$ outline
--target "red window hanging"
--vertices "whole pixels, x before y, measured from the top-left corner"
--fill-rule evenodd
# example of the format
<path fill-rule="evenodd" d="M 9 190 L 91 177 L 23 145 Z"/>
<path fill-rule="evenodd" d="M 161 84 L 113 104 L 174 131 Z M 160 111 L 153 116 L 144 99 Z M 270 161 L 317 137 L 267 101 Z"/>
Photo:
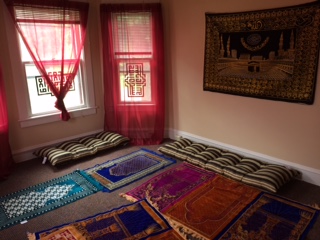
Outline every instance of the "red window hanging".
<path fill-rule="evenodd" d="M 136 145 L 157 144 L 162 142 L 164 135 L 165 103 L 164 55 L 163 31 L 163 27 L 161 5 L 157 3 L 155 4 L 102 4 L 100 8 L 101 16 L 103 51 L 104 93 L 105 115 L 105 130 L 117 132 L 130 138 L 132 143 Z"/>

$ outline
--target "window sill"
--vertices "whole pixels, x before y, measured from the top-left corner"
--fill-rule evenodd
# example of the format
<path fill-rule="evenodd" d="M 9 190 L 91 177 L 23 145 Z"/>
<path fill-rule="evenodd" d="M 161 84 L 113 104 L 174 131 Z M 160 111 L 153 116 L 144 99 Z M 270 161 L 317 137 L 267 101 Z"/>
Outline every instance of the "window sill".
<path fill-rule="evenodd" d="M 52 114 L 38 117 L 33 117 L 28 119 L 22 120 L 20 120 L 20 124 L 21 128 L 29 127 L 44 124 L 59 121 L 61 121 L 60 117 L 60 113 L 56 113 Z M 96 107 L 88 107 L 90 108 L 86 108 L 75 110 L 70 110 L 69 113 L 71 118 L 83 117 L 84 116 L 96 114 Z"/>

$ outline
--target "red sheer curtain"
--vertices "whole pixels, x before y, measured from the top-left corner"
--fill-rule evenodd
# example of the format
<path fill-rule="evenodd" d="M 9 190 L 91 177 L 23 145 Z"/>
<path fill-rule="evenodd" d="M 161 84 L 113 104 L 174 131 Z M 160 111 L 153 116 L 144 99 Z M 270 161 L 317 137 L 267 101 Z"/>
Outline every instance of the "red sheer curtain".
<path fill-rule="evenodd" d="M 104 94 L 105 120 L 105 130 L 119 133 L 130 138 L 133 145 L 143 145 L 158 144 L 163 141 L 164 133 L 165 107 L 164 51 L 163 26 L 161 6 L 158 2 L 154 4 L 101 4 L 100 9 L 103 50 Z"/>
<path fill-rule="evenodd" d="M 8 121 L 7 112 L 6 97 L 2 72 L 1 65 L 0 68 L 0 180 L 3 180 L 7 178 L 11 171 L 13 164 L 13 160 L 10 146 L 9 142 L 8 129 Z"/>
<path fill-rule="evenodd" d="M 29 52 L 38 70 L 46 82 L 57 99 L 54 106 L 61 111 L 61 119 L 65 121 L 69 121 L 70 117 L 63 100 L 69 90 L 78 71 L 81 58 L 81 52 L 83 48 L 85 39 L 89 4 L 64 0 L 5 0 L 19 33 Z"/>

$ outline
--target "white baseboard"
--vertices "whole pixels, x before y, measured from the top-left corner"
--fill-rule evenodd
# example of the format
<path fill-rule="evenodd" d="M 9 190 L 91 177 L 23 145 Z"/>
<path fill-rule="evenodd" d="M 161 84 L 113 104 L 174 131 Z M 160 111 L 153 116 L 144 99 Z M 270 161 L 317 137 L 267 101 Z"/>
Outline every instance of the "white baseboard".
<path fill-rule="evenodd" d="M 13 155 L 14 161 L 17 163 L 33 159 L 36 157 L 33 153 L 36 150 L 40 148 L 48 146 L 52 146 L 62 142 L 70 140 L 75 139 L 86 136 L 92 135 L 100 132 L 104 130 L 103 129 L 99 129 L 101 130 L 98 130 L 77 135 L 68 137 L 67 138 L 57 139 L 53 141 L 42 143 L 41 144 L 32 146 L 27 148 L 21 149 L 12 153 Z"/>
<path fill-rule="evenodd" d="M 295 169 L 301 172 L 302 176 L 301 180 L 313 184 L 320 186 L 320 170 L 319 170 L 299 164 L 293 163 L 292 162 L 280 159 L 263 154 L 252 151 L 234 146 L 213 140 L 205 138 L 189 133 L 172 129 L 166 129 L 166 137 L 171 139 L 176 140 L 180 137 L 188 138 L 193 141 L 209 145 L 214 146 L 218 148 L 228 150 L 243 156 L 258 159 L 265 162 L 270 163 L 283 165 L 293 169 Z"/>

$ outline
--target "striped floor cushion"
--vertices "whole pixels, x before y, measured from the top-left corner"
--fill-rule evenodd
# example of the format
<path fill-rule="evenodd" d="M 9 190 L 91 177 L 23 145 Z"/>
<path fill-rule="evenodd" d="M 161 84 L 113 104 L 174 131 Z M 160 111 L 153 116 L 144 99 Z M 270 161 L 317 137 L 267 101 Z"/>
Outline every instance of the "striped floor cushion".
<path fill-rule="evenodd" d="M 222 174 L 224 173 L 224 169 L 229 166 L 233 166 L 240 162 L 242 157 L 234 153 L 228 152 L 225 153 L 221 153 L 223 154 L 219 157 L 215 159 L 209 161 L 205 166 L 206 169 L 214 171 L 218 173 Z"/>
<path fill-rule="evenodd" d="M 205 167 L 205 166 L 209 161 L 218 157 L 221 156 L 221 150 L 217 148 L 209 146 L 205 144 L 199 143 L 194 142 L 186 138 L 181 138 L 175 142 L 171 143 L 165 145 L 160 147 L 158 150 L 163 153 L 179 159 L 179 160 L 186 161 L 193 164 L 201 167 Z"/>
<path fill-rule="evenodd" d="M 44 147 L 34 152 L 34 156 L 35 155 L 38 157 L 42 157 L 44 162 L 48 159 L 52 165 L 57 165 L 55 164 L 60 163 L 68 161 L 73 159 L 73 154 L 70 152 L 54 147 Z"/>
<path fill-rule="evenodd" d="M 97 151 L 98 150 L 94 147 L 88 147 L 77 141 L 73 140 L 71 141 L 67 141 L 57 145 L 56 148 L 59 149 L 63 150 L 67 152 L 72 153 L 73 157 L 73 159 L 76 159 L 81 158 L 86 156 L 95 154 Z"/>
<path fill-rule="evenodd" d="M 260 161 L 253 159 L 244 158 L 238 163 L 236 165 L 230 166 L 225 167 L 224 170 L 223 174 L 226 176 L 238 181 L 242 181 L 242 178 L 249 173 L 255 172 L 261 168 L 262 164 Z"/>
<path fill-rule="evenodd" d="M 188 156 L 188 152 L 184 150 L 187 146 L 190 146 L 193 142 L 190 140 L 186 138 L 180 138 L 180 139 L 172 143 L 170 143 L 160 147 L 158 150 L 163 153 L 170 156 L 174 157 L 180 160 L 186 160 L 186 159 Z"/>
<path fill-rule="evenodd" d="M 92 136 L 83 137 L 79 139 L 67 141 L 61 143 L 55 146 L 48 147 L 44 147 L 35 151 L 34 154 L 38 157 L 42 157 L 44 162 L 49 161 L 53 166 L 67 162 L 67 161 L 79 159 L 84 157 L 93 155 L 100 151 L 117 147 L 118 146 L 123 146 L 129 142 L 129 138 L 128 138 L 116 133 L 106 132 L 104 131 Z"/>
<path fill-rule="evenodd" d="M 205 167 L 208 163 L 208 162 L 212 161 L 217 158 L 221 156 L 221 151 L 220 149 L 208 146 L 206 146 L 203 150 L 196 153 L 191 157 L 190 155 L 187 159 L 187 161 L 201 167 L 205 168 Z"/>
<path fill-rule="evenodd" d="M 277 192 L 278 189 L 293 178 L 299 175 L 299 172 L 295 170 L 286 168 L 285 166 L 273 165 L 267 165 L 263 166 L 258 170 L 254 172 L 246 174 L 242 179 L 242 182 L 246 183 L 246 184 L 258 187 L 271 192 Z"/>
<path fill-rule="evenodd" d="M 158 150 L 163 153 L 171 156 L 183 161 L 186 161 L 193 164 L 226 176 L 234 180 L 272 192 L 275 192 L 286 183 L 301 174 L 297 171 L 280 165 L 270 164 L 254 159 L 241 156 L 237 154 L 204 144 L 194 142 L 186 138 L 181 138 L 174 142 L 161 146 Z"/>

